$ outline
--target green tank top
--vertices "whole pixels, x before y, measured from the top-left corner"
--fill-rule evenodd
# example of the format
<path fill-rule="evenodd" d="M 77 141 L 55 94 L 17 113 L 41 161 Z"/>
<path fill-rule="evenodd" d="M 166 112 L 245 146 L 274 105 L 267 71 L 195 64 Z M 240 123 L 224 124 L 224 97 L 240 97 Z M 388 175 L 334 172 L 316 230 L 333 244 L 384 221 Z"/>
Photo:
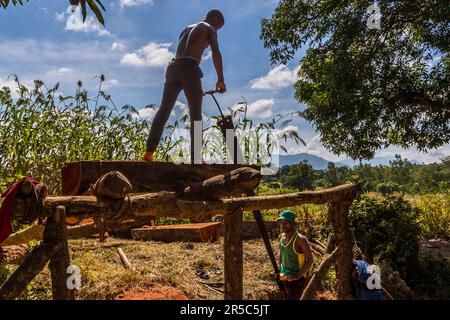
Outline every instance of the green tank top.
<path fill-rule="evenodd" d="M 284 233 L 279 236 L 279 247 L 281 258 L 281 262 L 280 275 L 296 275 L 300 270 L 303 266 L 305 261 L 305 255 L 302 253 L 298 253 L 295 249 L 295 243 L 298 237 L 300 236 L 298 232 L 295 232 L 291 238 L 288 244 L 284 245 L 282 240 L 286 237 Z"/>

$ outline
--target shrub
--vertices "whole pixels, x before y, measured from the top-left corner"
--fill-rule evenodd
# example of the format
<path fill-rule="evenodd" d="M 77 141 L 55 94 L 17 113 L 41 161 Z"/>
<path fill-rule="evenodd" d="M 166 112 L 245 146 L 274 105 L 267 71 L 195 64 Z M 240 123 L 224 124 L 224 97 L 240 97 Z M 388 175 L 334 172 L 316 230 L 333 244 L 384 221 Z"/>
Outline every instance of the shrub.
<path fill-rule="evenodd" d="M 350 210 L 350 222 L 355 234 L 356 242 L 369 262 L 373 263 L 384 260 L 389 261 L 393 268 L 399 271 L 403 278 L 408 281 L 410 275 L 418 271 L 419 267 L 418 257 L 420 228 L 417 219 L 420 213 L 419 209 L 413 207 L 401 195 L 386 197 L 375 197 L 363 196 L 360 200 L 354 202 Z"/>
<path fill-rule="evenodd" d="M 448 299 L 450 298 L 450 259 L 440 256 L 434 256 L 427 254 L 420 255 L 421 271 L 412 275 L 411 278 L 411 285 L 418 294 L 420 294 L 421 298 Z"/>
<path fill-rule="evenodd" d="M 377 185 L 377 191 L 383 194 L 391 194 L 395 192 L 400 192 L 401 190 L 400 185 L 394 182 L 390 182 L 384 183 L 384 182 Z"/>
<path fill-rule="evenodd" d="M 434 238 L 450 239 L 450 193 L 446 193 L 444 194 L 428 194 L 414 197 L 412 201 L 421 211 L 421 213 L 418 221 L 420 225 L 422 236 L 427 239 Z"/>

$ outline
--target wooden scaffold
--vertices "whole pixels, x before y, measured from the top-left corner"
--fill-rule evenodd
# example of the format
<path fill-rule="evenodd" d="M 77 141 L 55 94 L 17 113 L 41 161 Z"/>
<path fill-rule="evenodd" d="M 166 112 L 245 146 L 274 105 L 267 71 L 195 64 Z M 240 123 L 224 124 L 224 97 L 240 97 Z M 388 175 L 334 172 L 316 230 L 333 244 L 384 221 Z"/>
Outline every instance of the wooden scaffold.
<path fill-rule="evenodd" d="M 242 216 L 244 211 L 250 211 L 286 208 L 303 204 L 328 204 L 333 230 L 333 236 L 328 243 L 322 262 L 305 289 L 302 299 L 311 299 L 321 279 L 331 265 L 335 265 L 337 276 L 337 299 L 351 299 L 351 277 L 354 240 L 348 222 L 349 207 L 360 192 L 359 185 L 349 184 L 324 190 L 265 196 L 248 196 L 254 193 L 261 180 L 260 167 L 254 166 L 207 164 L 198 165 L 135 161 L 82 161 L 67 164 L 62 171 L 62 196 L 49 196 L 43 201 L 44 211 L 47 218 L 43 241 L 31 251 L 18 268 L 14 271 L 0 288 L 0 299 L 14 299 L 25 289 L 28 284 L 44 267 L 50 261 L 49 268 L 51 272 L 53 299 L 74 299 L 74 291 L 67 286 L 67 268 L 70 264 L 70 259 L 66 231 L 66 219 L 73 221 L 87 218 L 123 220 L 135 217 L 146 217 L 150 218 L 167 217 L 191 219 L 198 221 L 208 220 L 217 215 L 224 215 L 224 272 L 225 284 L 224 299 L 229 300 L 238 300 L 243 298 L 243 239 Z M 13 219 L 20 219 L 25 211 L 25 200 L 18 198 L 14 204 Z"/>

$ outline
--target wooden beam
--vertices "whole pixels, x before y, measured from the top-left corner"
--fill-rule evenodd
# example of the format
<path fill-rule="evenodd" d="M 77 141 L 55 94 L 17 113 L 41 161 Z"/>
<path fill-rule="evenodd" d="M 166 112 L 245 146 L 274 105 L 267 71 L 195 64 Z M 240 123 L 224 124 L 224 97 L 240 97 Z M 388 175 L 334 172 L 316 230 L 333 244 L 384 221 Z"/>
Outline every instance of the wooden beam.
<path fill-rule="evenodd" d="M 81 195 L 87 191 L 91 185 L 95 183 L 101 176 L 111 171 L 119 171 L 127 177 L 133 186 L 133 191 L 137 193 L 165 191 L 178 191 L 183 190 L 187 187 L 218 175 L 224 174 L 233 170 L 244 167 L 250 167 L 260 172 L 260 167 L 252 165 L 212 164 L 200 164 L 196 165 L 188 164 L 177 164 L 169 162 L 125 161 L 79 161 L 67 163 L 61 172 L 62 176 L 62 191 L 63 195 Z"/>
<path fill-rule="evenodd" d="M 59 252 L 51 257 L 49 267 L 51 273 L 52 285 L 52 300 L 74 300 L 74 291 L 69 289 L 67 285 L 67 269 L 70 265 L 70 258 L 67 240 L 65 209 L 63 206 L 59 206 L 55 209 L 54 216 L 47 218 L 47 224 L 44 233 L 44 242 L 51 243 L 57 243 L 61 244 L 61 248 Z"/>
<path fill-rule="evenodd" d="M 45 201 L 44 206 L 45 212 L 51 212 L 58 206 L 66 206 L 66 216 L 84 218 L 105 215 L 106 219 L 117 211 L 119 207 L 124 207 L 122 211 L 124 217 L 143 216 L 155 218 L 160 217 L 169 217 L 195 219 L 210 219 L 215 215 L 225 215 L 241 207 L 245 211 L 279 209 L 305 204 L 324 204 L 332 201 L 338 202 L 347 198 L 351 203 L 360 190 L 358 185 L 348 184 L 337 187 L 320 191 L 300 192 L 282 195 L 264 196 L 245 197 L 203 201 L 180 200 L 176 192 L 161 192 L 130 196 L 125 202 L 112 200 L 100 202 L 95 196 L 74 196 L 48 197 Z M 24 207 L 18 198 L 13 211 L 23 213 Z"/>
<path fill-rule="evenodd" d="M 29 251 L 29 247 L 26 243 L 21 245 L 17 245 L 1 246 L 0 249 L 0 264 L 14 264 L 18 265 L 22 263 L 25 257 L 28 255 Z"/>
<path fill-rule="evenodd" d="M 242 227 L 243 222 L 242 217 L 243 212 L 241 209 L 237 209 L 233 212 L 225 216 L 224 223 L 224 273 L 225 287 L 224 296 L 225 300 L 243 300 L 243 256 Z"/>
<path fill-rule="evenodd" d="M 308 283 L 303 293 L 300 300 L 308 300 L 313 299 L 315 293 L 321 281 L 330 267 L 335 262 L 339 247 L 338 247 L 331 253 L 326 252 L 318 268 Z"/>

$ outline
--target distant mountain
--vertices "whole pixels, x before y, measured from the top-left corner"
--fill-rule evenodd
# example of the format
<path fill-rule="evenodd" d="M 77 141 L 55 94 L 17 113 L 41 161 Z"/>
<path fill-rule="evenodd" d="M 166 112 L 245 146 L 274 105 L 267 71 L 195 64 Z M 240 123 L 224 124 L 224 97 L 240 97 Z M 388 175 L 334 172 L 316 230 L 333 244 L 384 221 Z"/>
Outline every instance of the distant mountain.
<path fill-rule="evenodd" d="M 287 155 L 280 155 L 280 167 L 287 165 L 297 164 L 301 162 L 306 161 L 313 166 L 314 170 L 323 170 L 327 168 L 329 162 L 333 162 L 325 159 L 321 157 L 306 153 L 299 153 L 301 154 Z M 372 166 L 377 166 L 382 165 L 386 166 L 390 164 L 388 163 L 396 158 L 394 157 L 376 157 L 370 160 L 365 160 L 361 162 L 368 163 Z M 334 162 L 337 167 L 349 167 L 351 168 L 359 164 L 358 160 L 347 159 L 338 162 Z M 421 164 L 418 160 L 408 160 L 414 164 Z"/>
<path fill-rule="evenodd" d="M 280 167 L 287 165 L 291 165 L 300 163 L 301 162 L 306 161 L 310 164 L 312 165 L 315 170 L 323 170 L 327 168 L 329 161 L 321 157 L 306 153 L 299 153 L 301 154 L 289 155 L 280 155 Z M 338 163 L 334 163 L 338 166 L 345 166 L 345 164 Z"/>

